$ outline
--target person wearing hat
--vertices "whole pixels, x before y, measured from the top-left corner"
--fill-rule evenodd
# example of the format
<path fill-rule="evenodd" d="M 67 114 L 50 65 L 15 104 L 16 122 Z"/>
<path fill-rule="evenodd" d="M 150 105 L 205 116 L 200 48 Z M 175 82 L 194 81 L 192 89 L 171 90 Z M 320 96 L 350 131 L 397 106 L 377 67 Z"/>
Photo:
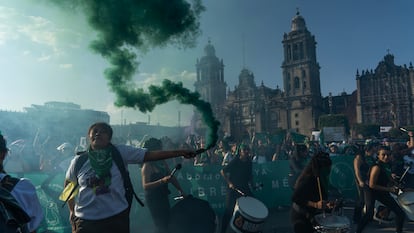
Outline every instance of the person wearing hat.
<path fill-rule="evenodd" d="M 150 211 L 157 233 L 167 233 L 171 209 L 169 201 L 169 196 L 170 192 L 168 188 L 168 184 L 171 183 L 179 192 L 181 196 L 185 196 L 184 192 L 176 178 L 172 175 L 167 163 L 164 159 L 159 161 L 153 161 L 144 163 L 141 170 L 142 184 L 145 194 L 145 200 Z M 143 147 L 150 151 L 157 151 L 162 150 L 162 144 L 161 140 L 154 138 L 150 138 L 144 143 Z"/>
<path fill-rule="evenodd" d="M 1 186 L 6 184 L 13 183 L 14 185 L 10 192 L 20 206 L 27 214 L 30 218 L 30 220 L 27 224 L 28 231 L 34 233 L 38 229 L 44 217 L 43 210 L 36 192 L 36 188 L 29 179 L 23 178 L 18 178 L 12 177 L 5 172 L 3 165 L 3 163 L 8 153 L 8 149 L 6 145 L 7 144 L 5 138 L 0 133 L 0 180 Z"/>
<path fill-rule="evenodd" d="M 237 199 L 243 195 L 248 196 L 254 196 L 251 190 L 251 186 L 253 183 L 253 179 L 252 160 L 250 152 L 250 148 L 245 144 L 241 144 L 238 151 L 238 155 L 225 166 L 220 170 L 221 174 L 225 181 L 228 186 L 226 197 L 226 201 L 225 210 L 223 214 L 221 226 L 221 232 L 225 233 L 233 212 L 235 204 Z"/>
<path fill-rule="evenodd" d="M 330 142 L 329 149 L 329 155 L 332 156 L 338 156 L 339 154 L 339 148 L 337 143 L 333 142 L 331 144 Z"/>
<path fill-rule="evenodd" d="M 70 217 L 73 233 L 91 233 L 95 232 L 104 233 L 130 233 L 130 221 L 129 217 L 130 209 L 130 201 L 126 196 L 127 191 L 124 182 L 128 182 L 129 176 L 124 176 L 127 171 L 127 164 L 140 164 L 151 161 L 167 159 L 177 157 L 193 158 L 196 154 L 195 150 L 163 150 L 151 151 L 144 148 L 140 148 L 126 145 L 115 145 L 111 143 L 113 132 L 112 128 L 108 123 L 102 122 L 98 122 L 91 125 L 88 130 L 88 137 L 90 145 L 85 153 L 74 157 L 66 173 L 65 189 L 62 194 L 66 194 L 65 190 L 75 190 L 69 187 L 77 187 L 77 193 L 73 195 L 68 192 L 68 196 L 62 195 L 67 201 L 70 213 Z M 77 161 L 87 156 L 85 161 L 79 166 Z M 119 165 L 120 158 L 123 164 Z"/>

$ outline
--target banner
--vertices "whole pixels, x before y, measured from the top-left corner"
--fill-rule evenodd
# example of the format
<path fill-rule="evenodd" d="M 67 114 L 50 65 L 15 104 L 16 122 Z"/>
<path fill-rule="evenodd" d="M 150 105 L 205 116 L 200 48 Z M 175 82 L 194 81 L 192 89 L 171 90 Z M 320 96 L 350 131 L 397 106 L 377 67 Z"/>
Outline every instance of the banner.
<path fill-rule="evenodd" d="M 38 232 L 39 233 L 43 232 L 70 233 L 71 229 L 69 221 L 69 214 L 67 206 L 62 207 L 63 203 L 58 198 L 63 189 L 64 174 L 32 173 L 27 173 L 23 176 L 30 179 L 36 187 L 39 198 L 45 214 L 45 218 Z M 225 197 L 227 188 L 225 183 L 220 174 L 221 166 L 195 166 L 189 164 L 182 166 L 182 169 L 176 172 L 175 176 L 186 193 L 209 202 L 211 206 L 215 211 L 217 215 L 221 215 L 224 210 Z M 254 191 L 254 196 L 261 201 L 270 209 L 280 206 L 289 206 L 292 189 L 288 186 L 289 161 L 285 160 L 270 162 L 263 164 L 254 164 L 253 170 L 254 176 L 254 186 L 259 187 L 261 183 L 263 186 Z M 333 162 L 330 179 L 330 184 L 340 190 L 345 199 L 356 199 L 356 189 L 354 180 L 353 161 L 354 156 L 337 156 L 332 158 Z M 142 229 L 146 229 L 152 226 L 152 221 L 149 211 L 147 207 L 142 207 L 134 200 L 130 215 L 131 221 L 131 232 L 143 232 Z M 129 165 L 130 176 L 137 194 L 145 204 L 144 193 L 142 188 L 140 166 L 138 165 Z M 171 207 L 178 202 L 173 199 L 180 195 L 171 184 L 169 188 L 171 192 L 170 199 Z"/>

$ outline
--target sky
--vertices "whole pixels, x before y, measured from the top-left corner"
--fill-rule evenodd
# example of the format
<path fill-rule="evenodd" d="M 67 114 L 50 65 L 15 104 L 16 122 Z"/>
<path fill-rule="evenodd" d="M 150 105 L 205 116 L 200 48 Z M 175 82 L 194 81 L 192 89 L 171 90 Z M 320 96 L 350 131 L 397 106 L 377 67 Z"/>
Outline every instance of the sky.
<path fill-rule="evenodd" d="M 387 53 L 395 55 L 395 65 L 408 65 L 414 61 L 414 1 L 408 0 L 393 1 L 383 0 L 352 0 L 342 1 L 320 0 L 206 0 L 202 2 L 207 9 L 201 15 L 200 27 L 202 34 L 198 37 L 194 48 L 183 49 L 172 46 L 150 49 L 145 53 L 137 52 L 139 67 L 134 79 L 137 85 L 145 89 L 151 84 L 159 85 L 164 78 L 182 82 L 187 89 L 194 90 L 196 61 L 205 55 L 204 48 L 210 40 L 216 51 L 216 56 L 224 62 L 224 78 L 231 91 L 238 83 L 238 77 L 242 69 L 246 68 L 253 72 L 257 86 L 263 83 L 270 88 L 283 87 L 281 66 L 284 59 L 282 42 L 284 33 L 289 33 L 291 29 L 291 21 L 298 10 L 304 18 L 308 29 L 315 37 L 317 60 L 320 66 L 321 96 L 337 95 L 344 91 L 349 94 L 356 90 L 356 81 L 355 77 L 357 70 L 374 70 Z M 79 104 L 81 108 L 108 112 L 111 118 L 110 124 L 142 122 L 170 126 L 189 125 L 193 110 L 192 106 L 180 104 L 174 101 L 157 107 L 151 112 L 143 113 L 136 109 L 114 107 L 115 95 L 111 92 L 104 75 L 104 71 L 108 66 L 108 62 L 88 47 L 91 41 L 96 38 L 96 33 L 88 24 L 81 12 L 69 12 L 48 4 L 43 0 L 0 0 L 0 62 L 2 87 L 0 91 L 0 110 L 15 111 L 22 111 L 33 104 L 41 105 L 50 101 L 59 101 Z"/>

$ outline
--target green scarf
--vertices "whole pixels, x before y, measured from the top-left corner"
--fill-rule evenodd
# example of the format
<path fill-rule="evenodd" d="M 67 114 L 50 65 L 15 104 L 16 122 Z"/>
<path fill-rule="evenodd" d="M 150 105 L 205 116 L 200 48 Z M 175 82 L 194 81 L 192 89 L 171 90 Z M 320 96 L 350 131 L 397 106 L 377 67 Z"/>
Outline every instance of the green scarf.
<path fill-rule="evenodd" d="M 105 179 L 105 185 L 110 185 L 111 181 L 110 170 L 112 166 L 112 152 L 111 148 L 106 148 L 108 149 L 94 150 L 89 149 L 88 151 L 88 155 L 90 163 L 92 168 L 95 172 L 96 176 L 101 179 Z"/>

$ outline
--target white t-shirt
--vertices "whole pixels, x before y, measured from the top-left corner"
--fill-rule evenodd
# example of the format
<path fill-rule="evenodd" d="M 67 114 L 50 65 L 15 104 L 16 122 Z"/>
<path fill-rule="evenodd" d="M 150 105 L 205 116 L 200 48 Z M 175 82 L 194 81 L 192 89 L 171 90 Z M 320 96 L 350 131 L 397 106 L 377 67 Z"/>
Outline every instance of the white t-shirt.
<path fill-rule="evenodd" d="M 79 158 L 79 156 L 75 156 L 72 160 L 70 165 L 66 173 L 66 179 L 73 182 L 79 181 L 79 192 L 75 200 L 75 216 L 83 219 L 92 220 L 102 219 L 113 216 L 123 211 L 128 207 L 128 203 L 125 197 L 125 191 L 122 176 L 115 162 L 113 161 L 110 171 L 111 177 L 111 184 L 103 191 L 96 191 L 87 184 L 96 181 L 95 173 L 90 164 L 89 160 L 86 161 L 80 169 L 78 175 L 78 179 L 74 173 L 75 163 Z M 148 151 L 144 148 L 139 148 L 126 145 L 116 145 L 116 147 L 120 153 L 123 159 L 125 164 L 134 164 L 143 163 L 146 151 Z"/>
<path fill-rule="evenodd" d="M 28 222 L 28 227 L 30 232 L 35 231 L 40 225 L 44 217 L 43 210 L 37 195 L 35 187 L 30 180 L 25 178 L 21 178 L 19 182 L 15 185 L 11 192 L 11 194 L 16 200 L 31 219 L 29 223 Z M 0 181 L 8 174 L 0 173 Z"/>

